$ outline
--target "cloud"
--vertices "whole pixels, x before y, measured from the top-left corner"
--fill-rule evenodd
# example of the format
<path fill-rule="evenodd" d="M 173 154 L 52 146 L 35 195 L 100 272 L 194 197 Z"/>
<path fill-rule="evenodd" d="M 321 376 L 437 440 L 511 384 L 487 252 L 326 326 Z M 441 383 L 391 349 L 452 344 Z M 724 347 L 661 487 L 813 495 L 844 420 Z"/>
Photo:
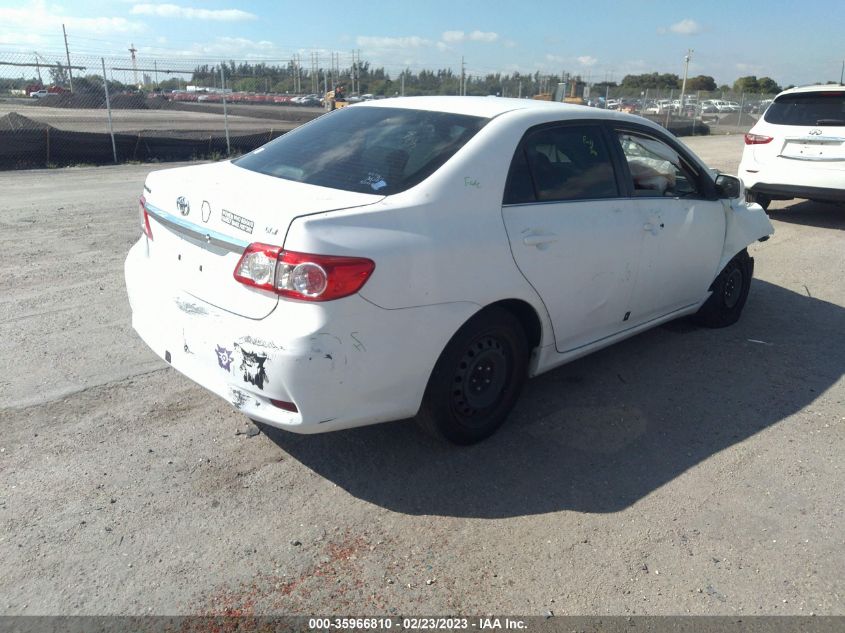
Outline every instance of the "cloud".
<path fill-rule="evenodd" d="M 672 25 L 667 29 L 673 33 L 683 35 L 693 35 L 699 33 L 701 30 L 701 26 L 694 20 L 687 18 Z"/>
<path fill-rule="evenodd" d="M 579 63 L 583 66 L 591 66 L 595 65 L 598 61 L 598 59 L 594 57 L 587 55 L 583 55 L 585 56 L 580 56 L 576 58 Z"/>
<path fill-rule="evenodd" d="M 432 45 L 431 41 L 418 36 L 394 37 L 368 36 L 358 36 L 356 39 L 357 45 L 364 48 L 379 49 L 392 49 L 415 48 L 427 47 Z"/>
<path fill-rule="evenodd" d="M 222 9 L 218 10 L 204 9 L 199 9 L 171 4 L 135 4 L 130 11 L 133 15 L 143 15 L 177 19 L 222 21 L 226 22 L 254 20 L 258 18 L 256 15 L 239 9 Z"/>
<path fill-rule="evenodd" d="M 17 38 L 22 41 L 31 40 L 32 32 L 53 33 L 61 30 L 61 25 L 66 24 L 68 32 L 77 33 L 125 33 L 138 32 L 144 30 L 144 25 L 121 17 L 77 17 L 65 14 L 53 7 L 47 8 L 43 0 L 37 0 L 26 6 L 15 8 L 0 7 L 0 23 L 5 27 L 15 27 L 22 34 Z"/>
<path fill-rule="evenodd" d="M 484 32 L 479 30 L 475 30 L 469 33 L 457 30 L 443 32 L 441 36 L 442 41 L 448 43 L 454 43 L 466 41 L 473 41 L 489 43 L 496 42 L 499 38 L 499 34 L 495 32 Z"/>

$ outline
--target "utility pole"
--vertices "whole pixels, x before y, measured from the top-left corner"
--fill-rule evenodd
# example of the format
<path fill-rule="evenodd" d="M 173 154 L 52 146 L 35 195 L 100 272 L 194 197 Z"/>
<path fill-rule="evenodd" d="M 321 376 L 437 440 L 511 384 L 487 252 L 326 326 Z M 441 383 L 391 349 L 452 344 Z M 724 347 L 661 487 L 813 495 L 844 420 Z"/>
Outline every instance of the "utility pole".
<path fill-rule="evenodd" d="M 351 73 L 352 93 L 357 95 L 356 86 L 356 61 L 355 52 L 354 48 L 351 52 L 352 65 L 351 66 Z"/>
<path fill-rule="evenodd" d="M 33 53 L 35 54 L 36 67 L 39 83 L 42 87 L 43 85 L 43 80 L 40 71 L 40 65 L 37 52 Z"/>
<path fill-rule="evenodd" d="M 694 52 L 693 49 L 689 49 L 684 59 L 685 60 L 684 73 L 681 90 L 680 101 L 681 115 L 683 116 L 685 110 L 684 105 L 685 91 L 688 74 L 688 68 L 692 53 Z M 670 108 L 671 110 L 671 103 Z"/>
<path fill-rule="evenodd" d="M 134 47 L 134 43 L 130 45 L 129 51 L 131 55 L 131 62 L 133 70 L 133 78 L 136 89 L 138 85 L 138 80 L 137 63 L 135 54 L 138 50 Z"/>
<path fill-rule="evenodd" d="M 461 66 L 461 86 L 460 95 L 465 97 L 466 91 L 466 87 L 465 64 L 465 59 L 462 55 Z"/>
<path fill-rule="evenodd" d="M 405 72 L 403 69 L 401 76 L 401 96 L 404 97 L 405 95 Z"/>
<path fill-rule="evenodd" d="M 70 68 L 71 64 L 70 60 L 69 51 L 65 26 L 66 25 L 62 24 L 63 33 L 68 67 L 68 71 L 69 85 L 71 93 L 73 92 L 72 69 Z"/>

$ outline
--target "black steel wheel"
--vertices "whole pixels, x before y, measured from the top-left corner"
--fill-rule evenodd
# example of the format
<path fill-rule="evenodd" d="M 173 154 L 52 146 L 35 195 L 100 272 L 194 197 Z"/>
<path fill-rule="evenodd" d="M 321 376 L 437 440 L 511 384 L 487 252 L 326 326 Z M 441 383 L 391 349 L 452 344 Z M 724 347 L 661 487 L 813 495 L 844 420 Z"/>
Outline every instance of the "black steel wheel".
<path fill-rule="evenodd" d="M 482 311 L 462 327 L 449 342 L 437 362 L 430 378 L 417 420 L 423 428 L 435 435 L 457 444 L 468 445 L 479 441 L 494 433 L 505 420 L 515 404 L 526 378 L 528 358 L 528 344 L 523 328 L 516 317 L 504 309 L 493 307 Z"/>
<path fill-rule="evenodd" d="M 728 263 L 710 286 L 711 295 L 694 316 L 695 322 L 706 327 L 717 328 L 729 326 L 737 322 L 746 302 L 753 274 L 753 260 L 744 249 Z"/>

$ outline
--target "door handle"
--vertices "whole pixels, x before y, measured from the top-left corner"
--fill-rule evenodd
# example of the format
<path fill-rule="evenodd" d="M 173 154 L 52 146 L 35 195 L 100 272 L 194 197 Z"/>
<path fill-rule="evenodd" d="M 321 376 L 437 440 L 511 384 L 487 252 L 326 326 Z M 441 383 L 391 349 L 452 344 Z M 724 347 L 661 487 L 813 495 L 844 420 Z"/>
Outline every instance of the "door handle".
<path fill-rule="evenodd" d="M 528 246 L 538 246 L 558 241 L 558 237 L 554 234 L 536 234 L 527 236 L 523 239 L 523 243 Z"/>

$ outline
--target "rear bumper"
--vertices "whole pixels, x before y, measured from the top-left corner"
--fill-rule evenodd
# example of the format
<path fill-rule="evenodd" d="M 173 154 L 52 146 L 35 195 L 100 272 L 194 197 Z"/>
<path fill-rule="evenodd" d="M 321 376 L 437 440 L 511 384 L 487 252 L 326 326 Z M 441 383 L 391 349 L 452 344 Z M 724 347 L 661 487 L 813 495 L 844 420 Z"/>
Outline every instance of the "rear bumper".
<path fill-rule="evenodd" d="M 280 300 L 278 307 L 265 319 L 251 319 L 219 309 L 167 284 L 167 277 L 153 265 L 147 256 L 144 236 L 130 251 L 125 264 L 126 285 L 132 310 L 132 326 L 154 352 L 182 374 L 227 401 L 249 417 L 276 427 L 300 433 L 318 433 L 402 418 L 416 415 L 431 371 L 441 351 L 452 334 L 478 308 L 472 304 L 452 304 L 397 310 L 384 310 L 356 295 L 324 304 Z M 290 412 L 273 405 L 271 400 L 293 402 L 298 412 Z"/>
<path fill-rule="evenodd" d="M 765 183 L 758 182 L 748 189 L 751 193 L 765 195 L 773 199 L 789 199 L 798 198 L 825 201 L 845 202 L 845 189 L 839 189 L 824 187 L 813 187 L 797 185 L 785 185 Z"/>
<path fill-rule="evenodd" d="M 796 160 L 778 157 L 773 157 L 762 163 L 755 160 L 751 146 L 747 146 L 739 167 L 739 176 L 747 189 L 753 193 L 766 195 L 776 199 L 800 198 L 839 201 L 845 199 L 845 168 L 837 162 L 836 167 L 829 163 Z"/>

